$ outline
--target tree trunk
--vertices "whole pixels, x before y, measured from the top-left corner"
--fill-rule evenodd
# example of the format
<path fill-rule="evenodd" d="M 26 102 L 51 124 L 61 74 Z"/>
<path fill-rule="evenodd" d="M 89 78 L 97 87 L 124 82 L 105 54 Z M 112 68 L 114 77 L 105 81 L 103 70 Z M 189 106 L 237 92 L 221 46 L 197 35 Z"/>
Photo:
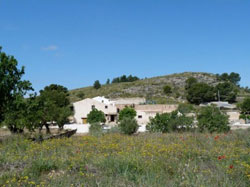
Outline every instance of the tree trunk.
<path fill-rule="evenodd" d="M 51 132 L 48 124 L 47 123 L 45 124 L 46 130 L 46 134 L 51 134 Z"/>
<path fill-rule="evenodd" d="M 20 129 L 14 126 L 10 126 L 9 129 L 13 135 L 14 134 L 23 133 L 23 129 Z"/>

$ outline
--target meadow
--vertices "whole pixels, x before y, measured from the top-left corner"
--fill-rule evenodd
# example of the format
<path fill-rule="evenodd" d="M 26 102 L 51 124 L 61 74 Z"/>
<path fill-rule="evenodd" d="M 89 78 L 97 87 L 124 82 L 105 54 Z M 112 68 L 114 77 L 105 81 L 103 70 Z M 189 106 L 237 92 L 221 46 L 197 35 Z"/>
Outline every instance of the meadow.
<path fill-rule="evenodd" d="M 217 186 L 235 186 L 239 187 L 250 186 L 250 130 L 237 130 L 226 134 L 190 133 L 148 134 L 147 133 L 130 136 L 122 135 L 118 133 L 109 133 L 98 135 L 75 136 L 67 139 L 57 139 L 46 141 L 39 143 L 32 142 L 24 136 L 9 136 L 0 142 L 0 186 L 105 186 Z"/>

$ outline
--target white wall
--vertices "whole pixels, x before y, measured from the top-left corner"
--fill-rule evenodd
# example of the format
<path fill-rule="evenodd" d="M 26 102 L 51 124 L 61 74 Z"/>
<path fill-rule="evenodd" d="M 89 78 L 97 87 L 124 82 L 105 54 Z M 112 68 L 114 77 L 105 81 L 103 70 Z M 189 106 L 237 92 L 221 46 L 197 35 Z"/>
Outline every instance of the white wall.
<path fill-rule="evenodd" d="M 111 105 L 107 105 L 103 103 L 101 103 L 95 100 L 91 99 L 88 98 L 78 102 L 74 103 L 73 102 L 74 112 L 74 118 L 76 123 L 78 124 L 82 124 L 82 118 L 87 118 L 87 116 L 92 110 L 92 105 L 94 105 L 97 110 L 101 110 L 102 111 L 106 114 L 116 114 L 117 110 L 115 106 Z M 109 108 L 105 108 L 106 105 Z"/>

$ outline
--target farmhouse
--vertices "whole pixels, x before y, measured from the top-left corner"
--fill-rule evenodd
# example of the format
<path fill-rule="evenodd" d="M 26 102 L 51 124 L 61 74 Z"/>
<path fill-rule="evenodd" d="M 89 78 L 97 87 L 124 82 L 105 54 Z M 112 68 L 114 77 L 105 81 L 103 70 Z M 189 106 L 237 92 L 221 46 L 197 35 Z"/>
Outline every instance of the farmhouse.
<path fill-rule="evenodd" d="M 99 97 L 98 97 L 91 99 L 89 98 L 82 100 L 78 102 L 73 103 L 74 111 L 74 119 L 76 123 L 81 124 L 87 124 L 87 115 L 94 109 L 96 109 L 104 112 L 106 119 L 108 123 L 113 122 L 115 122 L 117 119 L 117 110 L 116 106 L 112 102 L 105 98 Z"/>
<path fill-rule="evenodd" d="M 135 105 L 135 107 L 134 107 L 137 113 L 137 117 L 136 118 L 139 124 L 147 124 L 149 121 L 151 117 L 155 117 L 158 112 L 160 114 L 165 113 L 170 113 L 174 111 L 178 108 L 178 105 Z"/>
<path fill-rule="evenodd" d="M 134 108 L 137 113 L 136 120 L 137 120 L 139 124 L 144 124 L 144 125 L 148 123 L 150 119 L 150 117 L 154 117 L 158 113 L 169 113 L 177 109 L 179 105 L 145 105 L 145 98 L 124 98 L 112 100 L 106 99 L 108 98 L 97 96 L 99 97 L 91 98 L 93 99 L 88 98 L 78 102 L 74 103 L 73 102 L 74 112 L 74 119 L 76 123 L 81 124 L 87 124 L 87 116 L 95 107 L 95 109 L 103 111 L 106 117 L 107 123 L 117 122 L 119 113 L 119 111 L 126 107 L 130 107 Z"/>
<path fill-rule="evenodd" d="M 178 109 L 178 105 L 171 104 L 173 105 L 167 105 L 153 104 L 151 105 L 145 104 L 146 102 L 145 98 L 123 98 L 111 100 L 104 97 L 99 96 L 92 99 L 88 98 L 78 102 L 73 103 L 74 111 L 74 121 L 78 124 L 87 124 L 87 116 L 94 108 L 103 112 L 104 112 L 106 118 L 106 122 L 110 124 L 111 123 L 116 123 L 118 120 L 119 113 L 122 109 L 126 107 L 130 107 L 134 108 L 137 114 L 136 119 L 139 125 L 144 125 L 149 122 L 151 117 L 155 117 L 158 112 L 159 114 L 166 113 L 170 113 Z M 243 123 L 245 122 L 239 119 L 240 114 L 235 105 L 230 104 L 226 102 L 213 102 L 209 103 L 203 104 L 199 106 L 205 106 L 214 105 L 218 107 L 225 112 L 229 116 L 229 120 L 231 124 L 239 123 Z"/>

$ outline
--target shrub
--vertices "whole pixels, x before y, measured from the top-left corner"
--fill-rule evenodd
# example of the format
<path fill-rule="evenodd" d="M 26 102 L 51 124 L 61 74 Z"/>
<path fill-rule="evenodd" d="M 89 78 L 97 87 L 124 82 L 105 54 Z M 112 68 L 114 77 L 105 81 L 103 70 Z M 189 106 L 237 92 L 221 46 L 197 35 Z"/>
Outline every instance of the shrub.
<path fill-rule="evenodd" d="M 161 132 L 165 133 L 170 131 L 169 123 L 168 122 L 170 119 L 170 114 L 168 113 L 158 114 L 158 112 L 154 118 L 150 118 L 150 122 L 147 124 L 146 129 L 150 131 L 151 132 Z"/>
<path fill-rule="evenodd" d="M 171 86 L 167 85 L 163 87 L 164 93 L 167 95 L 172 93 L 172 89 Z"/>
<path fill-rule="evenodd" d="M 98 135 L 102 133 L 102 127 L 100 123 L 91 123 L 90 126 L 89 130 L 90 134 L 94 135 Z"/>
<path fill-rule="evenodd" d="M 193 105 L 191 104 L 185 103 L 181 103 L 181 105 L 180 103 L 177 110 L 181 113 L 184 114 L 190 113 L 195 111 L 195 109 Z"/>
<path fill-rule="evenodd" d="M 122 133 L 129 135 L 131 135 L 135 133 L 135 131 L 136 133 L 139 127 L 136 120 L 131 118 L 123 118 L 121 122 L 119 123 L 119 127 Z"/>
<path fill-rule="evenodd" d="M 210 106 L 206 107 L 203 107 L 198 114 L 197 118 L 198 122 L 198 126 L 200 131 L 203 132 L 204 130 L 208 130 L 210 133 L 217 132 L 226 132 L 230 130 L 229 123 L 229 118 L 226 114 L 222 113 L 219 109 L 214 106 Z"/>
<path fill-rule="evenodd" d="M 111 129 L 107 132 L 110 133 L 120 133 L 121 132 L 119 127 L 117 126 L 113 126 L 115 127 L 111 127 Z"/>
<path fill-rule="evenodd" d="M 133 119 L 136 115 L 136 111 L 132 108 L 130 107 L 126 107 L 120 111 L 119 116 L 119 121 L 121 121 L 125 118 L 129 118 Z"/>
<path fill-rule="evenodd" d="M 190 130 L 192 127 L 193 122 L 193 118 L 191 117 L 187 117 L 183 114 L 178 113 L 178 111 L 173 111 L 175 112 L 169 113 L 158 114 L 153 118 L 151 118 L 149 123 L 147 124 L 146 128 L 151 132 L 160 132 L 164 133 L 172 131 L 181 131 Z"/>
<path fill-rule="evenodd" d="M 96 109 L 94 109 L 87 115 L 87 119 L 88 123 L 92 124 L 93 123 L 103 122 L 104 124 L 106 121 L 106 120 L 105 116 L 103 112 Z"/>
<path fill-rule="evenodd" d="M 238 107 L 240 110 L 242 114 L 250 115 L 250 97 L 248 97 L 244 99 L 243 102 L 238 105 Z"/>
<path fill-rule="evenodd" d="M 193 129 L 193 124 L 194 118 L 192 117 L 188 117 L 183 114 L 179 113 L 176 111 L 175 111 L 171 113 L 171 117 L 169 121 L 169 125 L 171 130 L 174 131 L 188 131 L 192 129 Z"/>

